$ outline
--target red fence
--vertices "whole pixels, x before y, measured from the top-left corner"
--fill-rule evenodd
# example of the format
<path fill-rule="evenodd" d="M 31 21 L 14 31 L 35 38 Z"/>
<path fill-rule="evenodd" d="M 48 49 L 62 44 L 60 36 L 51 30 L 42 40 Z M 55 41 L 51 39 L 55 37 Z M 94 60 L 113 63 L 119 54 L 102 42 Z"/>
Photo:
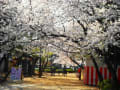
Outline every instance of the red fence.
<path fill-rule="evenodd" d="M 98 77 L 97 72 L 95 68 L 96 67 L 91 66 L 87 66 L 84 68 L 83 79 L 84 84 L 93 85 L 97 85 L 98 81 Z M 107 79 L 111 79 L 111 75 L 108 70 L 107 67 L 101 67 L 99 68 L 100 72 L 105 80 Z M 120 82 L 120 66 L 117 71 L 117 74 L 119 82 Z"/>

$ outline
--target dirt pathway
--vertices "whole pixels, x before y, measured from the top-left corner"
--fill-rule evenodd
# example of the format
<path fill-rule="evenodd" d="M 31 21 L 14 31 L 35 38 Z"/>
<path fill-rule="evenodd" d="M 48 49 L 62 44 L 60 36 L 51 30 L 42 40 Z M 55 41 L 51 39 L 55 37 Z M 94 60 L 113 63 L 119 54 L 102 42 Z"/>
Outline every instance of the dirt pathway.
<path fill-rule="evenodd" d="M 33 84 L 37 85 L 36 88 L 37 88 L 38 85 L 38 88 L 41 87 L 39 86 L 46 88 L 44 87 L 49 88 L 53 87 L 57 87 L 62 88 L 60 87 L 64 88 L 59 90 L 64 90 L 64 89 L 67 90 L 100 90 L 96 87 L 85 85 L 84 85 L 82 80 L 78 80 L 78 77 L 77 79 L 76 74 L 69 74 L 66 76 L 60 75 L 50 76 L 50 74 L 43 74 L 45 75 L 41 78 L 36 77 L 30 78 L 24 78 L 24 84 Z M 52 89 L 54 90 L 58 90 L 59 89 Z M 35 89 L 37 90 L 41 90 L 41 89 Z M 48 89 L 44 89 L 46 90 Z M 50 90 L 52 90 L 51 88 Z"/>

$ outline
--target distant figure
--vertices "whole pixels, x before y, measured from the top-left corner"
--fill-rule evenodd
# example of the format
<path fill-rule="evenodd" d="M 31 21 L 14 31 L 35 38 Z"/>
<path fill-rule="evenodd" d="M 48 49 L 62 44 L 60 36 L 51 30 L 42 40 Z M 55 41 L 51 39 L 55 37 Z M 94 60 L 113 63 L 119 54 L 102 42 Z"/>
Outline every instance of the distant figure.
<path fill-rule="evenodd" d="M 64 66 L 63 71 L 64 76 L 67 76 L 67 73 L 66 66 Z"/>
<path fill-rule="evenodd" d="M 51 69 L 51 76 L 55 76 L 56 69 L 57 68 L 53 67 Z"/>
<path fill-rule="evenodd" d="M 78 77 L 80 81 L 81 79 L 81 68 L 78 68 Z"/>

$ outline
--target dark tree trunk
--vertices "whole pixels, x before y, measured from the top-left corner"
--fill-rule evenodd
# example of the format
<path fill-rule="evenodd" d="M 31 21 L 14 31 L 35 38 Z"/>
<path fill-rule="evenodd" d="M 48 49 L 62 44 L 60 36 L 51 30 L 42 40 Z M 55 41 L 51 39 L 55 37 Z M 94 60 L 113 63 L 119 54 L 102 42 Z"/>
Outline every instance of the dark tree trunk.
<path fill-rule="evenodd" d="M 9 71 L 5 74 L 5 78 L 4 76 L 0 81 L 0 84 L 5 82 L 7 79 L 11 71 Z"/>
<path fill-rule="evenodd" d="M 26 76 L 27 74 L 27 61 L 26 60 L 22 60 L 22 67 L 23 75 Z"/>
<path fill-rule="evenodd" d="M 35 59 L 33 60 L 32 61 L 32 75 L 35 75 L 35 66 L 38 60 L 39 59 Z"/>
<path fill-rule="evenodd" d="M 9 62 L 7 56 L 5 56 L 5 66 L 4 64 L 5 68 L 4 66 L 4 72 L 7 73 L 8 71 L 8 64 Z"/>
<path fill-rule="evenodd" d="M 6 76 L 1 77 L 0 79 L 0 83 L 2 83 L 6 81 L 8 76 L 10 72 L 8 69 L 8 65 L 9 61 L 8 60 L 8 56 L 6 56 L 9 54 L 7 54 L 5 55 L 4 55 L 2 59 L 0 61 L 0 67 L 1 65 L 0 69 L 1 67 L 0 73 L 2 73 Z"/>
<path fill-rule="evenodd" d="M 94 65 L 96 69 L 98 76 L 100 82 L 104 81 L 103 80 L 103 77 L 100 72 L 99 69 L 99 68 L 95 59 L 93 55 L 91 53 L 91 58 Z"/>
<path fill-rule="evenodd" d="M 117 67 L 114 67 L 107 59 L 105 62 L 107 66 L 109 71 L 111 74 L 111 82 L 113 87 L 111 87 L 115 90 L 119 90 L 120 89 L 119 84 L 117 77 Z"/>
<path fill-rule="evenodd" d="M 42 76 L 42 63 L 41 58 L 40 56 L 39 67 L 39 78 L 43 77 Z"/>

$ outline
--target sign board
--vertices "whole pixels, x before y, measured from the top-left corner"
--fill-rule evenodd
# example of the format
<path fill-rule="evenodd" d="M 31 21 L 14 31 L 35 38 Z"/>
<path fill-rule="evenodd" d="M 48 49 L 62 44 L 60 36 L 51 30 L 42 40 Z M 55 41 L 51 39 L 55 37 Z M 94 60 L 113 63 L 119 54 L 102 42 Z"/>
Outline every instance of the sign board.
<path fill-rule="evenodd" d="M 22 69 L 20 68 L 18 68 L 12 67 L 11 72 L 11 77 L 10 75 L 11 80 L 21 80 L 21 73 Z"/>

